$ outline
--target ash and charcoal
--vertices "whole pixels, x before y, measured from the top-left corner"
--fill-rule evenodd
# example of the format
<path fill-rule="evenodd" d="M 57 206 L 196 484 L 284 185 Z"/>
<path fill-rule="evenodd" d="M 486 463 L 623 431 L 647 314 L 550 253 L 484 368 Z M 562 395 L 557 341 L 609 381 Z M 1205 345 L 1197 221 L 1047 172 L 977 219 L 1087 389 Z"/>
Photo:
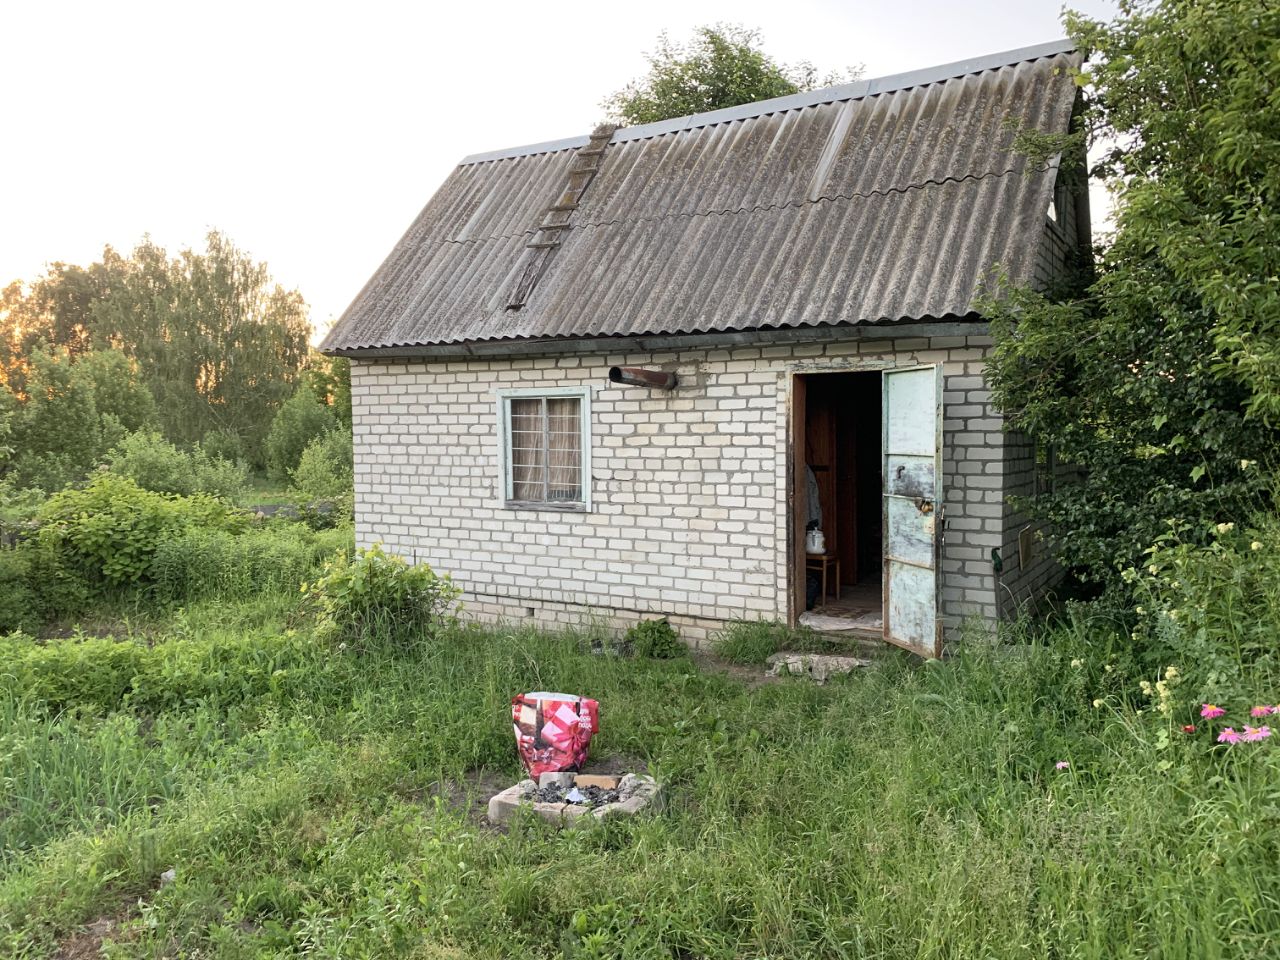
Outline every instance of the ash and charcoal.
<path fill-rule="evenodd" d="M 542 773 L 539 783 L 526 779 L 492 797 L 489 802 L 488 815 L 491 823 L 498 824 L 505 822 L 522 809 L 554 822 L 583 824 L 617 816 L 633 815 L 644 810 L 657 809 L 663 790 L 651 777 L 633 774 L 623 776 L 574 774 L 569 772 Z"/>
<path fill-rule="evenodd" d="M 618 801 L 621 797 L 619 789 L 608 789 L 593 785 L 583 786 L 550 783 L 545 786 L 536 789 L 530 798 L 537 802 L 579 804 L 589 807 L 599 806 Z"/>

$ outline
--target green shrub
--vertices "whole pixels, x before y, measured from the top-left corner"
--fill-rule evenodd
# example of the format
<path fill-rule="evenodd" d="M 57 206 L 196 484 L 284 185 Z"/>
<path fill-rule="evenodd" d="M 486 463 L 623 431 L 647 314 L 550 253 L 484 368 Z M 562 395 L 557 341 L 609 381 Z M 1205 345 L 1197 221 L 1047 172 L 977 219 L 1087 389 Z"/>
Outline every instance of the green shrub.
<path fill-rule="evenodd" d="M 377 544 L 352 556 L 340 555 L 329 562 L 318 580 L 304 588 L 319 608 L 322 627 L 341 640 L 366 646 L 382 640 L 398 647 L 410 647 L 431 639 L 443 628 L 452 624 L 461 592 L 447 575 L 439 576 L 426 564 L 411 565 L 401 558 L 385 554 Z"/>
<path fill-rule="evenodd" d="M 244 440 L 234 431 L 229 429 L 213 430 L 205 435 L 200 444 L 200 449 L 210 458 L 217 460 L 223 460 L 235 464 L 247 461 Z"/>
<path fill-rule="evenodd" d="M 1280 678 L 1280 518 L 1267 513 L 1251 525 L 1226 522 L 1201 530 L 1186 522 L 1170 522 L 1169 529 L 1149 551 L 1145 567 L 1122 570 L 1122 579 L 1132 586 L 1140 621 L 1134 636 L 1144 649 L 1149 668 L 1155 671 L 1172 664 L 1183 674 L 1182 689 L 1193 702 L 1243 700 L 1254 694 L 1270 694 Z"/>
<path fill-rule="evenodd" d="M 23 545 L 29 552 L 29 584 L 36 595 L 39 622 L 47 622 L 58 617 L 74 617 L 86 611 L 101 591 L 84 571 L 68 563 L 66 557 L 55 547 L 38 539 Z"/>
<path fill-rule="evenodd" d="M 34 528 L 39 511 L 46 498 L 42 490 L 34 488 L 19 488 L 12 483 L 12 477 L 0 481 L 0 533 L 13 533 Z"/>
<path fill-rule="evenodd" d="M 272 693 L 286 693 L 309 681 L 307 672 L 321 670 L 322 650 L 310 636 L 289 632 L 267 638 L 256 632 L 157 643 L 102 637 L 78 637 L 42 642 L 21 634 L 0 638 L 0 655 L 5 665 L 3 683 L 24 697 L 57 710 L 77 709 L 104 714 L 125 707 L 149 714 L 202 702 L 229 705 Z"/>
<path fill-rule="evenodd" d="M 110 586 L 137 585 L 147 580 L 157 547 L 167 539 L 196 528 L 232 530 L 244 529 L 248 522 L 247 515 L 229 509 L 223 502 L 203 494 L 185 498 L 141 489 L 133 480 L 107 473 L 98 474 L 84 489 L 65 489 L 50 499 L 41 510 L 40 542 L 61 562 Z"/>
<path fill-rule="evenodd" d="M 138 432 L 125 437 L 107 456 L 110 472 L 133 479 L 142 489 L 185 496 L 201 493 L 233 500 L 242 494 L 248 482 L 248 466 L 211 456 L 201 446 L 187 452 L 168 442 L 156 432 Z"/>
<path fill-rule="evenodd" d="M 296 595 L 301 584 L 316 573 L 323 561 L 348 545 L 346 535 L 318 535 L 301 524 L 280 522 L 238 534 L 222 530 L 193 529 L 161 542 L 156 549 L 151 569 L 157 597 L 164 602 L 187 603 L 198 600 L 219 598 L 236 599 L 273 591 L 287 591 Z"/>
<path fill-rule="evenodd" d="M 665 618 L 642 621 L 626 630 L 623 643 L 636 656 L 657 659 L 668 659 L 680 656 L 686 652 L 686 648 L 680 640 L 677 632 Z"/>
<path fill-rule="evenodd" d="M 39 610 L 41 601 L 31 582 L 33 546 L 25 543 L 13 548 L 0 548 L 0 634 L 23 629 L 35 629 L 42 620 Z"/>
<path fill-rule="evenodd" d="M 351 493 L 353 482 L 353 460 L 352 437 L 350 432 L 339 428 L 332 430 L 310 442 L 304 450 L 296 468 L 291 473 L 292 486 L 302 499 L 308 502 L 321 501 L 335 501 Z"/>
<path fill-rule="evenodd" d="M 309 444 L 333 430 L 336 425 L 336 419 L 330 407 L 320 400 L 311 389 L 304 385 L 297 390 L 290 399 L 283 404 L 273 420 L 265 443 L 268 472 L 275 480 L 286 481 L 299 464 L 303 454 Z"/>

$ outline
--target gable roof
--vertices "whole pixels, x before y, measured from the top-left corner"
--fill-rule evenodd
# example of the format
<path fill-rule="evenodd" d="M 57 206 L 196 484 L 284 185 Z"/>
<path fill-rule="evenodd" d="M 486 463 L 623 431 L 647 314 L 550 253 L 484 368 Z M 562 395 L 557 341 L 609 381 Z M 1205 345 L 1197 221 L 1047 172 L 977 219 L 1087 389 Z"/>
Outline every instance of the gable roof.
<path fill-rule="evenodd" d="M 1073 73 L 1081 60 L 1066 40 L 967 61 L 597 135 L 602 154 L 584 137 L 472 155 L 455 169 L 327 336 L 320 349 L 333 353 L 482 341 L 562 338 L 719 332 L 966 316 L 990 267 L 999 262 L 1015 282 L 1030 282 L 1057 166 L 1025 172 L 1026 159 L 1011 149 L 1017 127 L 1065 133 L 1076 95 Z M 509 309 L 517 285 L 533 276 L 532 290 Z"/>

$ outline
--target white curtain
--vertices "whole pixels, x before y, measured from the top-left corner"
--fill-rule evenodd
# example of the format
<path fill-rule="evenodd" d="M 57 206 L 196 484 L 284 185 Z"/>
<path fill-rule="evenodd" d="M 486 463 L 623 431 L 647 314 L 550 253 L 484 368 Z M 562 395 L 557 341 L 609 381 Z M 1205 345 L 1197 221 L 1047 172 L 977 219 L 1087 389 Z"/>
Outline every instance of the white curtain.
<path fill-rule="evenodd" d="M 581 400 L 577 398 L 520 398 L 510 400 L 510 459 L 512 475 L 511 499 L 528 502 L 576 502 L 582 500 Z"/>

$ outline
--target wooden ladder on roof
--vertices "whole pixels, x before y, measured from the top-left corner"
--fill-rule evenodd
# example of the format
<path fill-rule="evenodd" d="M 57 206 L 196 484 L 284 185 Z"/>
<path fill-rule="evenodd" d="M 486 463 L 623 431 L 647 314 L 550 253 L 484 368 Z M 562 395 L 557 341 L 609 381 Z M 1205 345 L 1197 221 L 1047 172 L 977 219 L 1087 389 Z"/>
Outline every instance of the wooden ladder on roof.
<path fill-rule="evenodd" d="M 521 309 L 545 272 L 554 253 L 572 226 L 571 219 L 588 187 L 599 170 L 607 147 L 617 126 L 605 124 L 597 127 L 591 134 L 587 145 L 577 149 L 567 175 L 567 182 L 559 197 L 545 212 L 531 239 L 525 244 L 525 263 L 506 303 L 506 310 L 512 311 Z"/>

